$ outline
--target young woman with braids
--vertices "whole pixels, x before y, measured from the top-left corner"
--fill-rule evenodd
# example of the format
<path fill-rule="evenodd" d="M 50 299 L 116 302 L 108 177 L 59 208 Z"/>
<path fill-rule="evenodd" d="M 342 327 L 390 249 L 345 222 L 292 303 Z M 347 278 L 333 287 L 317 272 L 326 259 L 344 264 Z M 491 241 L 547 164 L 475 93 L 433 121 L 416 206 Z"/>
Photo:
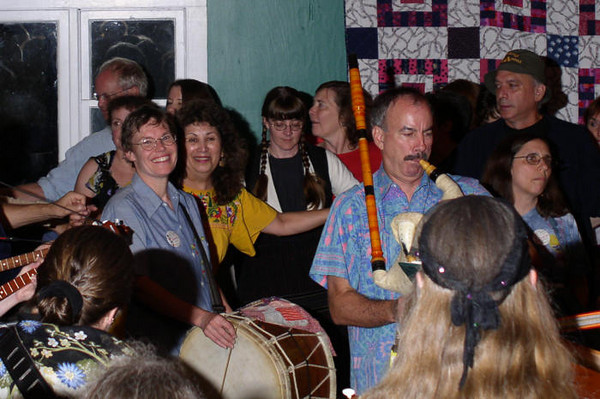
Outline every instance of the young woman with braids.
<path fill-rule="evenodd" d="M 280 212 L 288 212 L 328 208 L 331 204 L 334 195 L 338 195 L 357 184 L 357 181 L 334 153 L 307 143 L 304 137 L 305 127 L 308 122 L 307 108 L 297 91 L 290 87 L 276 87 L 267 94 L 262 107 L 263 127 L 260 156 L 251 162 L 246 172 L 246 185 L 258 197 Z M 322 227 L 303 233 L 280 238 L 269 234 L 262 234 L 255 243 L 256 257 L 243 256 L 235 262 L 239 296 L 243 304 L 258 299 L 273 296 L 283 297 L 303 307 L 320 322 L 329 335 L 337 353 L 345 357 L 347 353 L 347 341 L 344 328 L 337 328 L 330 319 L 326 290 L 310 279 L 309 272 L 320 236 Z M 337 370 L 349 370 L 349 364 L 340 365 L 340 355 L 336 360 Z M 340 378 L 342 384 L 345 378 Z"/>
<path fill-rule="evenodd" d="M 268 93 L 262 106 L 263 128 L 260 156 L 251 162 L 246 173 L 246 185 L 258 197 L 280 212 L 286 212 L 328 208 L 331 204 L 333 196 L 339 194 L 358 183 L 334 154 L 309 144 L 304 139 L 304 128 L 308 120 L 307 109 L 298 92 L 290 87 L 276 87 Z M 313 295 L 322 296 L 325 292 L 307 276 L 320 235 L 321 228 L 298 235 L 278 238 L 262 234 L 257 241 L 257 257 L 245 258 L 237 271 L 240 299 L 245 303 L 268 296 L 280 296 L 297 303 Z M 304 306 L 310 308 L 310 300 Z"/>
<path fill-rule="evenodd" d="M 27 375 L 40 374 L 41 381 L 37 386 L 48 385 L 38 397 L 79 397 L 91 373 L 99 367 L 106 366 L 114 356 L 132 354 L 129 347 L 107 333 L 118 310 L 129 302 L 132 291 L 133 277 L 133 257 L 126 240 L 104 227 L 86 225 L 72 228 L 61 234 L 53 244 L 38 270 L 37 291 L 31 302 L 32 316 L 12 326 L 6 326 L 0 329 L 0 347 L 13 349 L 18 341 L 30 356 L 32 369 Z M 9 368 L 10 361 L 4 350 L 0 350 L 2 365 L 0 369 L 0 397 L 21 397 L 21 385 L 14 383 L 14 371 Z"/>
<path fill-rule="evenodd" d="M 416 279 L 416 287 L 408 301 L 399 322 L 398 355 L 384 379 L 360 398 L 478 399 L 497 398 L 524 399 L 575 399 L 573 367 L 570 354 L 560 339 L 556 321 L 535 271 L 531 269 L 528 251 L 526 226 L 510 204 L 503 200 L 480 196 L 467 196 L 441 203 L 425 216 L 418 246 L 423 266 Z"/>
<path fill-rule="evenodd" d="M 328 208 L 331 204 L 333 197 L 357 184 L 356 180 L 336 156 L 330 152 L 307 143 L 304 138 L 304 128 L 308 120 L 307 109 L 298 92 L 290 87 L 277 87 L 268 92 L 262 107 L 263 127 L 260 156 L 251 162 L 246 171 L 246 185 L 258 197 L 280 212 L 286 212 Z M 310 311 L 312 295 L 326 299 L 324 291 L 307 276 L 321 232 L 320 228 L 302 234 L 286 237 L 275 237 L 263 235 L 256 241 L 257 257 L 245 258 L 237 270 L 240 299 L 245 303 L 268 296 L 280 296 L 302 305 L 299 301 L 305 300 L 305 306 Z"/>

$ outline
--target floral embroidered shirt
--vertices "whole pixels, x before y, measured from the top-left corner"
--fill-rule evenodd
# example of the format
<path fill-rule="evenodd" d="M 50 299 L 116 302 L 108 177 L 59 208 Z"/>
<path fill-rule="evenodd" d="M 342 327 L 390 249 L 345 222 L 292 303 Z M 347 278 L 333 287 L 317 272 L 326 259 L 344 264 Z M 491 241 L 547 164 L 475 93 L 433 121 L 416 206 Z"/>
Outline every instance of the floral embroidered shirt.
<path fill-rule="evenodd" d="M 16 325 L 16 331 L 21 341 L 46 382 L 51 386 L 57 395 L 67 397 L 80 397 L 84 387 L 93 373 L 106 366 L 113 357 L 128 355 L 133 355 L 133 351 L 125 343 L 105 332 L 86 326 L 59 326 L 32 320 L 23 320 Z M 0 398 L 23 398 L 3 363 L 0 359 Z"/>
<path fill-rule="evenodd" d="M 199 198 L 204 204 L 213 241 L 215 244 L 219 263 L 224 259 L 229 244 L 233 245 L 241 252 L 251 256 L 255 255 L 254 243 L 262 230 L 274 220 L 277 214 L 276 210 L 250 193 L 243 187 L 240 192 L 231 202 L 221 205 L 216 203 L 214 190 L 194 190 L 184 186 L 183 190 Z"/>

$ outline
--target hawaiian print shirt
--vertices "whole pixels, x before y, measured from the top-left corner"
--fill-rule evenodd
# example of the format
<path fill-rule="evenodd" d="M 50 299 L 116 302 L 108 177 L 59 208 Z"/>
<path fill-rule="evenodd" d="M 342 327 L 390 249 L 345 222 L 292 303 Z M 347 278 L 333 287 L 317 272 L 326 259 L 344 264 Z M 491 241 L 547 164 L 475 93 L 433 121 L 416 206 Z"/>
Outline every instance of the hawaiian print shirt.
<path fill-rule="evenodd" d="M 357 292 L 371 299 L 385 300 L 396 299 L 400 295 L 376 286 L 373 280 L 370 260 L 371 256 L 370 240 L 363 183 L 347 191 L 335 199 L 323 231 L 310 273 L 312 279 L 327 288 L 327 276 L 334 276 L 346 279 Z M 390 266 L 400 251 L 400 246 L 393 236 L 391 226 L 392 219 L 400 213 L 407 212 L 425 213 L 440 201 L 443 193 L 425 173 L 418 187 L 409 201 L 404 193 L 390 178 L 381 167 L 373 176 L 382 248 L 386 262 L 386 266 Z M 396 324 L 390 324 L 374 328 L 348 327 L 351 356 L 351 386 L 360 394 L 377 383 L 386 372 L 389 364 L 391 348 L 395 340 Z M 490 195 L 475 179 L 456 176 L 451 176 L 458 184 L 465 195 L 476 194 Z"/>

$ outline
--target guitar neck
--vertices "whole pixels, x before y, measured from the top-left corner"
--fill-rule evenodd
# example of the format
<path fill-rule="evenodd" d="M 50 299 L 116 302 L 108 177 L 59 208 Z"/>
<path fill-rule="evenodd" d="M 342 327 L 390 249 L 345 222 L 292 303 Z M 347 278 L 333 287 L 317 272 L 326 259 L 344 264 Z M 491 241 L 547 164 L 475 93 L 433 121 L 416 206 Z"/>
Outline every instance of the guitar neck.
<path fill-rule="evenodd" d="M 43 249 L 37 250 L 27 253 L 23 254 L 0 260 L 0 272 L 27 265 L 34 262 L 38 257 L 44 258 L 48 251 L 48 247 Z"/>
<path fill-rule="evenodd" d="M 33 269 L 0 286 L 0 301 L 6 298 L 20 289 L 24 287 L 32 282 L 32 278 L 37 274 L 37 269 Z"/>

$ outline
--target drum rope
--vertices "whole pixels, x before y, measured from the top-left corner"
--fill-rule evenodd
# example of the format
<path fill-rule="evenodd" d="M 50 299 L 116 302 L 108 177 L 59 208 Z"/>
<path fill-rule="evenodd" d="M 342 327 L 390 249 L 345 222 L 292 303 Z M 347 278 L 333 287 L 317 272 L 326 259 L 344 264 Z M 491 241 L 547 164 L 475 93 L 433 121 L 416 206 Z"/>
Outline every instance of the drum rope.
<path fill-rule="evenodd" d="M 269 343 L 272 347 L 277 349 L 282 359 L 288 366 L 288 374 L 293 382 L 292 385 L 296 395 L 295 397 L 300 398 L 300 393 L 298 385 L 298 380 L 295 372 L 304 366 L 306 369 L 308 386 L 307 392 L 309 392 L 308 398 L 317 399 L 329 399 L 314 395 L 321 387 L 331 379 L 331 375 L 329 374 L 319 382 L 316 387 L 312 387 L 312 379 L 310 373 L 310 367 L 332 371 L 336 369 L 331 367 L 312 363 L 308 360 L 317 352 L 318 347 L 315 347 L 306 357 L 305 352 L 296 338 L 313 337 L 315 334 L 293 334 L 291 327 L 281 334 L 275 335 L 271 332 L 266 330 L 259 325 L 238 314 L 229 314 L 228 316 L 234 319 L 238 319 L 242 323 L 246 325 L 252 325 L 254 330 L 261 333 L 266 337 L 271 337 L 261 345 Z M 281 341 L 290 338 L 305 360 L 296 365 L 288 355 L 287 351 L 281 346 Z M 222 394 L 229 364 L 233 348 L 229 352 L 225 370 L 225 374 L 221 386 L 221 394 Z M 237 335 L 237 325 L 234 324 Z M 325 346 L 321 341 L 321 344 Z"/>
<path fill-rule="evenodd" d="M 305 372 L 307 384 L 307 391 L 311 392 L 312 397 L 312 393 L 311 389 L 312 385 L 312 381 L 310 373 L 310 369 L 311 363 L 310 363 L 308 358 L 305 354 L 303 349 L 300 345 L 300 344 L 296 339 L 296 337 L 292 334 L 290 334 L 291 336 L 292 341 L 296 344 L 297 348 L 300 352 L 304 358 L 306 363 Z M 294 373 L 294 379 L 295 377 L 295 371 Z M 297 390 L 297 385 L 296 388 Z"/>

